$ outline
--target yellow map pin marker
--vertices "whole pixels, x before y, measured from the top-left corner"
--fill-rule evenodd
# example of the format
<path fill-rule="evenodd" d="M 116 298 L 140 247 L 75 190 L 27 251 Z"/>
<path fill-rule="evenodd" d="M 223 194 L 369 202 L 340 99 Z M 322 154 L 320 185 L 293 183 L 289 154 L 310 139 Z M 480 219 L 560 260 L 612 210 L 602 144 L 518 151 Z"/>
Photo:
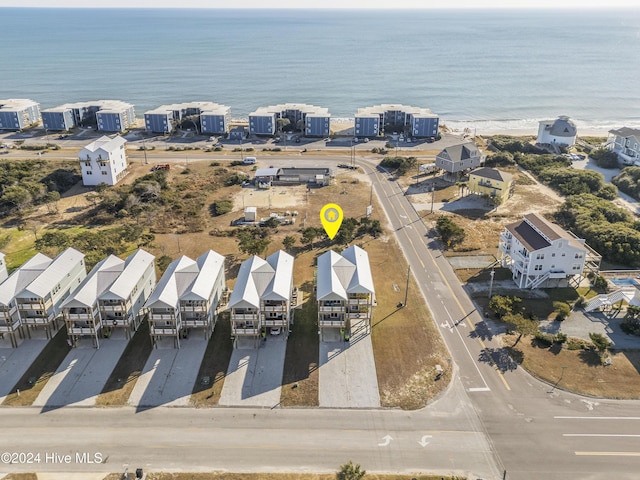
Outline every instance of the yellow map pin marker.
<path fill-rule="evenodd" d="M 320 212 L 320 218 L 324 229 L 330 239 L 333 239 L 336 235 L 340 227 L 343 220 L 343 211 L 339 205 L 331 203 L 323 206 Z"/>

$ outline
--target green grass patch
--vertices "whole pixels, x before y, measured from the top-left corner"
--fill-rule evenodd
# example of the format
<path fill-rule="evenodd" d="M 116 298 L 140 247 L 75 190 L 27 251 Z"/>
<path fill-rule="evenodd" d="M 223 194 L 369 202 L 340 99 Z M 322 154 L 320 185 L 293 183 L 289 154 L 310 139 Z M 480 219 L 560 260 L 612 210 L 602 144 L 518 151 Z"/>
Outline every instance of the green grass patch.
<path fill-rule="evenodd" d="M 299 291 L 298 295 L 304 295 L 304 302 L 301 309 L 295 310 L 292 331 L 287 341 L 281 393 L 281 405 L 286 406 L 319 406 L 318 394 L 319 390 L 319 341 L 317 325 L 317 302 L 312 292 L 311 283 L 307 283 Z"/>
<path fill-rule="evenodd" d="M 67 343 L 67 329 L 64 325 L 47 344 L 26 372 L 11 391 L 13 392 L 5 398 L 3 405 L 16 406 L 31 406 L 48 381 L 53 375 L 71 349 Z"/>
<path fill-rule="evenodd" d="M 214 406 L 218 404 L 231 357 L 233 350 L 233 344 L 230 337 L 231 333 L 229 316 L 228 312 L 223 312 L 216 323 L 215 330 L 208 343 L 195 383 L 190 401 L 193 406 L 200 407 Z M 202 381 L 208 376 L 208 382 Z"/>
<path fill-rule="evenodd" d="M 149 332 L 149 326 L 148 321 L 144 320 L 129 342 L 108 379 L 101 393 L 96 400 L 96 405 L 111 406 L 122 406 L 127 404 L 127 401 L 137 381 L 152 350 L 152 345 Z"/>

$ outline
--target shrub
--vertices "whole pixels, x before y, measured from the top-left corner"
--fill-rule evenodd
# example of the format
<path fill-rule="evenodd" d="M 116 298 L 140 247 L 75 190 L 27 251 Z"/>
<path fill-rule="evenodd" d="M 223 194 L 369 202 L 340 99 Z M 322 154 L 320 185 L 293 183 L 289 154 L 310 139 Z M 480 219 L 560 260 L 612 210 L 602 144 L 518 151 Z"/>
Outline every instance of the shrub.
<path fill-rule="evenodd" d="M 551 334 L 538 331 L 535 335 L 535 338 L 538 342 L 540 346 L 549 347 L 554 343 L 554 336 Z"/>
<path fill-rule="evenodd" d="M 621 328 L 625 333 L 629 335 L 640 336 L 640 320 L 637 318 L 629 318 L 625 317 L 620 324 Z"/>
<path fill-rule="evenodd" d="M 519 307 L 521 302 L 520 298 L 512 296 L 506 296 L 496 295 L 491 298 L 489 305 L 489 309 L 493 311 L 500 319 L 505 315 L 514 313 Z"/>
<path fill-rule="evenodd" d="M 232 211 L 233 207 L 233 203 L 229 200 L 216 200 L 211 204 L 210 210 L 213 216 L 223 215 Z"/>
<path fill-rule="evenodd" d="M 463 242 L 465 238 L 466 234 L 463 228 L 454 223 L 448 216 L 441 215 L 436 222 L 436 227 L 439 233 L 440 238 L 446 247 L 452 247 Z"/>
<path fill-rule="evenodd" d="M 218 161 L 212 161 L 210 164 L 210 166 L 215 167 L 219 166 L 222 164 Z"/>
<path fill-rule="evenodd" d="M 602 168 L 609 169 L 618 168 L 618 158 L 617 154 L 604 148 L 598 148 L 593 150 L 592 150 L 589 156 L 593 159 L 598 166 Z"/>
<path fill-rule="evenodd" d="M 560 332 L 558 332 L 554 337 L 553 341 L 556 343 L 563 344 L 567 342 L 568 338 L 567 334 Z"/>
<path fill-rule="evenodd" d="M 567 303 L 558 301 L 553 301 L 553 309 L 557 312 L 555 320 L 559 321 L 563 321 L 570 314 L 571 308 Z"/>

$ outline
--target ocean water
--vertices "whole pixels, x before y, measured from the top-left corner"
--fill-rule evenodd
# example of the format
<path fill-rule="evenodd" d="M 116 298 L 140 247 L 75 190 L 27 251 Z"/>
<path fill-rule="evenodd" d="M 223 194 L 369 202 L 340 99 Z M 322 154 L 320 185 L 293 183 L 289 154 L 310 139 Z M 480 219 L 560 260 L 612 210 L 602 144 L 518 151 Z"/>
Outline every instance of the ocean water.
<path fill-rule="evenodd" d="M 380 11 L 296 10 L 26 9 L 0 8 L 0 98 L 33 98 L 45 108 L 68 102 L 95 99 L 120 99 L 135 104 L 137 116 L 161 104 L 192 100 L 213 101 L 231 106 L 233 118 L 243 118 L 259 106 L 282 102 L 302 102 L 328 107 L 333 117 L 353 117 L 358 107 L 382 103 L 401 103 L 432 108 L 450 126 L 476 128 L 483 131 L 537 128 L 537 120 L 569 114 L 579 126 L 598 131 L 621 126 L 640 127 L 640 10 L 553 11 L 535 10 L 465 10 Z"/>

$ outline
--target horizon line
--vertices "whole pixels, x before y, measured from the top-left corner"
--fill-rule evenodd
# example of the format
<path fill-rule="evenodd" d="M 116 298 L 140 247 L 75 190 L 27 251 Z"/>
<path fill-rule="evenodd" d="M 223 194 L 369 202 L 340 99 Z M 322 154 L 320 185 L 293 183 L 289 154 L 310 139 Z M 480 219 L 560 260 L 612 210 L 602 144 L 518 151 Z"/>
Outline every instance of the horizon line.
<path fill-rule="evenodd" d="M 482 10 L 499 10 L 506 11 L 529 10 L 575 10 L 575 7 L 558 5 L 558 6 L 515 5 L 505 6 L 438 6 L 438 5 L 418 7 L 413 6 L 409 7 L 397 6 L 389 7 L 385 6 L 375 7 L 320 7 L 316 6 L 308 7 L 261 7 L 223 6 L 186 6 L 182 7 L 164 6 L 66 6 L 30 6 L 9 5 L 0 7 L 0 9 L 41 9 L 54 10 L 92 10 L 96 9 L 111 10 L 125 9 L 130 10 L 252 10 L 306 10 L 371 11 L 396 11 L 459 10 L 475 11 Z M 627 5 L 585 5 L 580 8 L 586 10 L 640 10 L 640 5 L 635 6 Z"/>

